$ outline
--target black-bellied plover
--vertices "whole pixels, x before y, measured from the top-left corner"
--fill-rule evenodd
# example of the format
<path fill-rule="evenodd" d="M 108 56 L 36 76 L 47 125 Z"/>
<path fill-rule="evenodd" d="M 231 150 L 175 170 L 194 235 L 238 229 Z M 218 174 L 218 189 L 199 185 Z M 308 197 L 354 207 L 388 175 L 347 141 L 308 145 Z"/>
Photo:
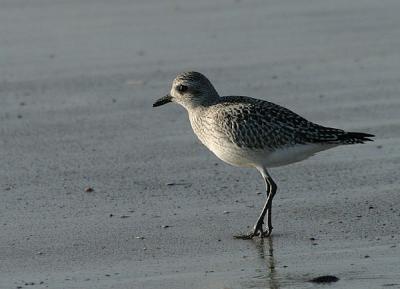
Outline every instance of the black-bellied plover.
<path fill-rule="evenodd" d="M 356 132 L 349 132 L 339 129 L 322 126 L 309 121 L 288 109 L 273 103 L 266 101 L 244 96 L 226 96 L 220 97 L 211 82 L 203 75 L 197 72 L 184 72 L 174 79 L 170 93 L 156 101 L 152 107 L 156 107 L 171 102 L 175 102 L 181 105 L 187 110 L 192 128 L 200 141 L 220 159 L 234 166 L 245 167 L 254 167 L 260 172 L 265 182 L 267 195 L 265 205 L 251 233 L 235 237 L 248 239 L 256 236 L 265 237 L 270 235 L 273 227 L 271 218 L 272 200 L 278 188 L 266 169 L 281 166 L 301 161 L 321 151 L 341 145 L 363 143 L 371 140 L 372 134 Z M 267 227 L 265 231 L 263 227 L 265 216 L 267 216 Z"/>

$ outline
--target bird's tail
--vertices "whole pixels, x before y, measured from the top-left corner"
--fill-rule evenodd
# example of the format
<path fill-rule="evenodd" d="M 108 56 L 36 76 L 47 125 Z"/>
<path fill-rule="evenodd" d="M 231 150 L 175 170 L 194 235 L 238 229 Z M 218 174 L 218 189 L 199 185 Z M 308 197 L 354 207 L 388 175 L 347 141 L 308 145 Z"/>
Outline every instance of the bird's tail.
<path fill-rule="evenodd" d="M 355 132 L 346 132 L 337 136 L 337 141 L 341 144 L 355 144 L 362 143 L 370 141 L 374 141 L 373 140 L 369 138 L 374 137 L 376 136 L 374 135 L 365 133 Z"/>

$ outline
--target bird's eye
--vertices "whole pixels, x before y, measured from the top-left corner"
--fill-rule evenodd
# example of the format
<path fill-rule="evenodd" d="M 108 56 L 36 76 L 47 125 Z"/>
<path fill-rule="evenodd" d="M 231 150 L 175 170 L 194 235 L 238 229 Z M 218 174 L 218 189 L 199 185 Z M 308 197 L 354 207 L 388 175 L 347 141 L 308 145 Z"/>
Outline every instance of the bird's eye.
<path fill-rule="evenodd" d="M 184 85 L 178 85 L 176 89 L 180 92 L 182 93 L 183 92 L 187 91 L 188 87 Z"/>

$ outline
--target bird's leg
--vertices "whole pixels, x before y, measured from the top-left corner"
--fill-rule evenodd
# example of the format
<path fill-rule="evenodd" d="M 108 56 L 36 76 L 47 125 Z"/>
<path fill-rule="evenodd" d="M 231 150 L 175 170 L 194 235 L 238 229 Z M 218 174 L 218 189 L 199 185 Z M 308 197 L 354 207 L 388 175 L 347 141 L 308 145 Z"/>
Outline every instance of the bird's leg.
<path fill-rule="evenodd" d="M 259 217 L 251 232 L 246 234 L 235 235 L 234 238 L 239 239 L 251 239 L 256 236 L 258 236 L 263 237 L 263 236 L 265 233 L 263 229 L 264 219 L 265 215 L 267 211 L 267 207 L 269 196 L 270 195 L 269 192 L 270 191 L 268 187 L 270 183 L 266 183 L 267 187 L 267 200 Z"/>
<path fill-rule="evenodd" d="M 268 175 L 267 171 L 264 177 L 266 183 L 267 193 L 267 199 L 266 203 L 264 207 L 267 211 L 267 230 L 262 233 L 262 237 L 268 237 L 271 233 L 273 228 L 272 223 L 272 202 L 273 198 L 275 195 L 277 190 L 277 186 L 269 174 Z M 265 214 L 263 209 L 264 216 L 263 217 L 264 219 Z M 261 213 L 260 217 L 260 219 L 262 215 Z"/>
<path fill-rule="evenodd" d="M 268 212 L 267 220 L 270 220 L 269 208 L 267 207 L 268 201 L 270 194 L 271 189 L 269 181 L 268 183 L 265 177 L 264 178 L 266 186 L 266 195 L 267 199 L 262 211 L 256 223 L 253 228 L 253 234 L 258 236 L 259 235 L 262 237 L 264 233 L 263 226 L 266 213 Z"/>
<path fill-rule="evenodd" d="M 273 198 L 276 193 L 277 187 L 275 183 L 271 177 L 265 169 L 262 169 L 261 172 L 265 181 L 266 185 L 267 199 L 265 203 L 262 211 L 255 225 L 254 226 L 253 231 L 248 234 L 235 236 L 236 238 L 245 239 L 251 239 L 256 236 L 264 237 L 268 237 L 271 233 L 273 228 L 272 225 L 272 220 L 271 216 L 272 208 L 272 202 Z M 265 231 L 263 230 L 264 218 L 267 213 L 267 230 Z"/>
<path fill-rule="evenodd" d="M 238 239 L 251 239 L 256 236 L 264 237 L 269 235 L 270 229 L 270 227 L 268 227 L 268 231 L 264 232 L 263 228 L 264 220 L 266 214 L 268 210 L 268 206 L 270 206 L 271 201 L 270 199 L 269 188 L 267 187 L 267 199 L 265 203 L 262 211 L 256 223 L 253 228 L 253 229 L 250 233 L 242 235 L 235 235 L 234 237 Z M 270 218 L 268 218 L 268 225 L 270 222 Z M 269 186 L 268 182 L 267 186 Z"/>

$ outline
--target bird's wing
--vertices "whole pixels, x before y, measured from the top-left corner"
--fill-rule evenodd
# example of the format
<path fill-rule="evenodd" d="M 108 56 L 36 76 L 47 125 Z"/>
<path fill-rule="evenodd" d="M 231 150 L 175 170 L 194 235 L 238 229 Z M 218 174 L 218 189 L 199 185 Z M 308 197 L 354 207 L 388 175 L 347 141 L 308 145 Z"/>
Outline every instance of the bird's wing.
<path fill-rule="evenodd" d="M 309 121 L 288 109 L 273 103 L 248 97 L 234 96 L 226 97 L 212 109 L 208 117 L 213 123 L 215 128 L 219 130 L 219 133 L 226 135 L 227 139 L 239 146 L 255 149 L 263 149 L 267 148 L 272 149 L 298 144 L 313 143 L 333 143 L 338 140 L 339 136 L 345 134 L 345 131 L 333 128 L 324 127 Z"/>

